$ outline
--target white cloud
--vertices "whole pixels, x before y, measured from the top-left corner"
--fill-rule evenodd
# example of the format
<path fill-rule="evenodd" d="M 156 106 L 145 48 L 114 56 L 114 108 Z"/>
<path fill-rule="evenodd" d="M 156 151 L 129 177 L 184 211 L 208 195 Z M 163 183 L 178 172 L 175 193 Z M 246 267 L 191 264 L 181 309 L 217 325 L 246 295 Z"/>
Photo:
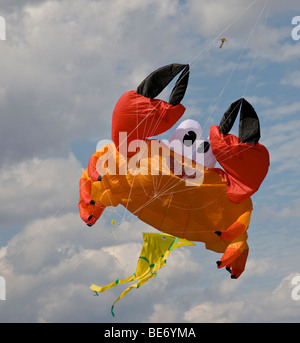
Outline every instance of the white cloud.
<path fill-rule="evenodd" d="M 178 4 L 170 1 L 132 1 L 128 2 L 116 1 L 87 1 L 80 0 L 68 1 L 50 1 L 28 4 L 17 11 L 7 15 L 6 19 L 8 23 L 7 41 L 0 46 L 3 57 L 1 64 L 3 70 L 0 97 L 1 122 L 0 131 L 0 144 L 7 147 L 2 153 L 1 164 L 4 158 L 10 161 L 14 159 L 28 158 L 60 151 L 67 153 L 70 141 L 78 139 L 92 139 L 109 138 L 111 116 L 114 105 L 121 94 L 126 90 L 135 89 L 148 72 L 161 65 L 162 61 L 181 60 L 182 52 L 189 50 L 178 50 L 177 42 L 182 40 L 182 47 L 189 43 L 182 39 L 182 35 L 177 24 L 172 18 L 180 15 Z"/>
<path fill-rule="evenodd" d="M 230 323 L 237 321 L 239 315 L 243 312 L 244 306 L 245 306 L 243 302 L 233 302 L 224 304 L 220 303 L 205 302 L 194 307 L 188 311 L 184 314 L 184 319 L 188 322 L 196 322 L 201 323 L 205 322 L 208 323 L 212 322 L 223 323 L 225 322 Z"/>
<path fill-rule="evenodd" d="M 263 276 L 271 272 L 276 269 L 273 265 L 271 259 L 272 258 L 259 258 L 255 259 L 249 259 L 249 261 L 247 261 L 247 267 L 245 273 L 246 277 L 261 276 Z"/>
<path fill-rule="evenodd" d="M 223 301 L 213 302 L 211 301 L 202 303 L 194 306 L 184 313 L 184 319 L 188 322 L 213 322 L 222 323 L 245 322 L 299 322 L 299 303 L 291 298 L 292 290 L 294 286 L 292 282 L 293 277 L 298 274 L 290 274 L 282 280 L 278 287 L 274 291 L 269 294 L 264 293 L 259 296 L 254 298 L 252 293 L 246 299 L 242 296 L 240 301 L 221 302 Z"/>
<path fill-rule="evenodd" d="M 295 200 L 290 200 L 287 204 L 283 203 L 279 208 L 265 207 L 261 209 L 262 214 L 265 218 L 267 217 L 271 218 L 269 217 L 280 219 L 292 219 L 294 220 L 300 217 L 300 198 L 296 198 Z M 282 192 L 278 191 L 277 194 L 280 195 L 285 196 L 290 195 L 291 197 L 298 196 L 299 196 L 299 192 L 297 188 L 295 194 L 293 194 L 293 188 L 295 188 L 295 183 L 293 183 L 289 188 L 287 184 L 287 189 L 286 189 Z"/>
<path fill-rule="evenodd" d="M 268 110 L 264 110 L 261 114 L 273 119 L 281 119 L 292 116 L 293 115 L 298 113 L 299 111 L 300 106 L 300 102 L 296 102 L 283 104 L 269 109 Z"/>
<path fill-rule="evenodd" d="M 40 159 L 36 158 L 10 165 L 3 166 L 0 172 L 0 204 L 1 228 L 3 229 L 8 225 L 13 226 L 17 224 L 23 223 L 34 218 L 40 218 L 53 214 L 60 209 L 65 210 L 76 208 L 78 202 L 73 199 L 79 197 L 78 184 L 82 171 L 80 164 L 71 153 L 67 159 L 60 158 L 44 159 Z"/>
<path fill-rule="evenodd" d="M 293 44 L 291 37 L 291 33 L 292 29 L 291 22 L 292 17 L 287 17 L 283 25 L 272 25 L 272 18 L 277 16 L 278 12 L 287 11 L 287 8 L 281 8 L 281 5 L 275 5 L 269 1 L 269 3 L 257 1 L 252 2 L 232 0 L 225 3 L 221 1 L 217 0 L 213 2 L 191 1 L 187 1 L 188 15 L 187 20 L 199 34 L 200 37 L 223 38 L 219 35 L 225 36 L 229 41 L 229 45 L 227 49 L 234 49 L 238 51 L 244 47 L 251 52 L 248 57 L 252 59 L 255 54 L 256 63 L 259 63 L 259 59 L 270 61 L 278 63 L 290 61 L 297 61 L 297 56 L 299 56 L 299 45 Z M 297 2 L 294 0 L 289 4 L 289 9 L 297 11 Z M 220 44 L 217 40 L 215 45 Z M 220 68 L 218 63 L 216 67 Z"/>
<path fill-rule="evenodd" d="M 172 323 L 182 321 L 178 318 L 182 318 L 181 317 L 180 309 L 176 305 L 172 304 L 154 304 L 153 307 L 153 312 L 147 320 L 146 322 L 149 323 Z"/>
<path fill-rule="evenodd" d="M 94 298 L 89 288 L 92 283 L 103 285 L 108 284 L 118 278 L 125 278 L 134 273 L 142 244 L 142 233 L 134 229 L 134 225 L 125 225 L 124 232 L 117 233 L 118 240 L 123 235 L 127 237 L 128 243 L 119 244 L 115 240 L 110 228 L 104 224 L 104 221 L 92 229 L 83 227 L 77 213 L 66 214 L 30 222 L 23 231 L 13 237 L 6 246 L 0 249 L 1 261 L 1 274 L 5 277 L 7 284 L 7 299 L 1 308 L 0 315 L 1 321 L 55 322 L 60 321 L 90 321 L 111 321 L 110 308 L 113 302 L 128 285 L 117 287 Z M 134 290 L 118 303 L 115 310 L 119 317 L 131 321 L 141 320 L 151 314 L 152 310 L 151 306 L 141 311 L 141 304 L 147 302 L 151 299 L 161 301 L 167 298 L 171 284 L 173 291 L 181 288 L 180 283 L 195 272 L 197 265 L 192 259 L 188 250 L 179 248 L 174 250 L 168 259 L 167 265 L 159 271 L 157 277 L 149 280 L 139 291 Z M 136 308 L 130 317 L 127 313 L 129 308 Z M 134 230 L 135 240 L 130 240 Z"/>
<path fill-rule="evenodd" d="M 257 105 L 256 106 L 260 105 L 258 106 L 268 107 L 273 105 L 273 100 L 267 97 L 261 96 L 263 97 L 261 97 L 257 95 L 253 95 L 251 96 L 247 96 L 247 99 L 253 106 Z M 260 113 L 259 114 L 260 116 Z"/>
<path fill-rule="evenodd" d="M 300 86 L 300 71 L 296 70 L 294 71 L 289 73 L 281 80 L 281 84 L 283 85 L 296 87 L 299 88 Z"/>
<path fill-rule="evenodd" d="M 271 164 L 270 173 L 276 175 L 287 172 L 290 174 L 289 180 L 285 180 L 285 184 L 284 189 L 293 182 L 297 185 L 297 171 L 300 161 L 300 152 L 298 148 L 300 141 L 299 135 L 300 123 L 296 115 L 300 104 L 296 102 L 289 105 L 282 105 L 261 112 L 262 116 L 268 116 L 268 121 L 269 125 L 263 128 L 263 134 L 261 142 L 266 146 L 269 151 Z M 277 179 L 277 184 L 282 183 Z M 276 125 L 272 123 L 276 121 Z"/>

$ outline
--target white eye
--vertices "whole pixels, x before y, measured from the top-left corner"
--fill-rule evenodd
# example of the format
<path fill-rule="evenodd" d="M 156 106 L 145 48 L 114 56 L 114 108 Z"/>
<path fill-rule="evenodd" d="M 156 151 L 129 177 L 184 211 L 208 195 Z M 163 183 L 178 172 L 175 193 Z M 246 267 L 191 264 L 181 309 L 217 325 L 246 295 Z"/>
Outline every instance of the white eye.
<path fill-rule="evenodd" d="M 196 142 L 196 148 L 194 151 L 192 159 L 196 162 L 203 165 L 208 168 L 212 168 L 214 167 L 216 163 L 216 159 L 212 151 L 209 138 L 207 137 L 206 139 L 200 140 Z"/>
<path fill-rule="evenodd" d="M 169 147 L 177 153 L 188 157 L 192 157 L 192 151 L 195 145 L 196 140 L 200 139 L 202 133 L 202 129 L 199 123 L 194 120 L 189 119 L 184 121 L 178 126 L 176 130 L 170 138 L 169 141 Z"/>

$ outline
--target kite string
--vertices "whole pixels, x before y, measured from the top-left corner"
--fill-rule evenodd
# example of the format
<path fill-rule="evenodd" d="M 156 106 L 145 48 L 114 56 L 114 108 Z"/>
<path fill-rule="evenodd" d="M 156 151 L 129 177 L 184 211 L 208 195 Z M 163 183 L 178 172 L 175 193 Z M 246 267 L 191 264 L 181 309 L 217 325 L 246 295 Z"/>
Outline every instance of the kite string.
<path fill-rule="evenodd" d="M 249 41 L 252 36 L 262 14 L 265 8 L 266 7 L 264 7 L 261 12 L 260 16 L 258 17 L 254 26 L 250 33 L 248 38 L 230 74 L 223 88 L 218 97 L 218 101 L 220 99 L 232 76 L 247 46 Z M 170 194 L 174 193 L 170 190 L 175 187 L 180 180 L 172 180 L 172 179 L 168 181 L 172 184 L 168 186 L 168 183 L 164 185 L 163 189 L 160 189 L 160 192 L 157 194 L 156 190 L 154 194 L 159 195 L 166 194 L 167 191 L 171 191 Z M 230 158 L 239 153 L 232 154 L 228 157 L 225 159 L 221 160 L 219 159 L 223 156 L 228 156 L 228 155 L 229 151 L 223 152 L 219 154 L 221 155 L 216 156 L 219 161 L 222 162 L 227 159 Z M 138 210 L 139 210 L 148 205 L 149 201 L 148 202 L 141 206 Z M 231 146 L 230 146 L 224 141 L 227 146 L 228 146 L 229 150 L 235 148 Z M 234 107 L 233 112 L 238 105 L 238 103 L 235 108 Z M 157 178 L 153 178 L 153 183 L 155 179 Z M 212 111 L 211 116 L 212 114 L 215 111 Z M 228 117 L 225 121 L 228 120 L 229 116 Z M 166 187 L 169 186 L 168 188 Z"/>
<path fill-rule="evenodd" d="M 225 27 L 207 46 L 198 53 L 194 55 L 194 57 L 189 61 L 190 70 L 200 62 L 196 61 L 200 58 L 199 57 L 207 51 L 214 46 L 215 42 L 219 39 L 219 37 L 223 34 L 238 20 L 259 0 L 254 0 L 248 7 L 241 12 L 238 16 L 234 18 L 232 22 Z M 189 71 L 189 69 L 181 74 L 178 80 L 178 82 L 186 76 Z M 137 126 L 137 130 L 139 125 L 141 125 L 143 121 L 148 117 L 146 115 L 145 117 Z M 162 101 L 162 100 L 156 105 L 159 106 Z M 162 118 L 158 118 L 158 121 L 162 120 Z M 158 124 L 155 125 L 159 125 L 159 122 Z M 135 129 L 131 130 L 134 131 L 134 130 Z"/>
<path fill-rule="evenodd" d="M 198 62 L 194 62 L 195 61 L 205 52 L 211 48 L 220 35 L 224 34 L 233 24 L 235 22 L 247 12 L 258 0 L 255 0 L 244 10 L 228 25 L 214 38 L 208 46 L 203 49 L 192 58 L 189 64 L 190 64 L 190 69 L 194 68 L 193 67 L 193 64 L 194 63 L 194 67 Z M 138 122 L 136 127 L 132 129 L 132 131 L 127 134 L 127 137 L 121 142 L 117 148 L 118 149 L 122 143 L 124 143 L 127 138 L 136 130 L 138 131 L 139 126 L 144 122 L 153 111 L 156 111 L 156 108 L 161 104 L 162 100 L 160 100 L 154 108 L 149 112 L 147 116 L 145 116 L 139 123 Z M 157 126 L 159 125 L 162 119 L 162 116 L 159 116 L 156 125 Z M 181 75 L 179 80 L 183 78 L 190 71 L 187 71 Z M 155 116 L 153 116 L 152 120 L 153 120 Z M 84 186 L 83 184 L 82 187 Z"/>
<path fill-rule="evenodd" d="M 259 46 L 258 41 L 257 43 L 254 56 L 251 65 L 245 85 L 243 93 L 242 98 L 244 98 L 248 87 L 249 81 L 253 71 L 254 66 L 257 56 L 259 48 Z M 265 25 L 269 16 L 271 5 L 271 0 L 266 0 L 261 12 L 260 13 L 252 30 L 251 35 L 252 36 L 255 30 L 258 25 L 259 21 L 268 5 L 270 2 L 270 5 L 268 9 L 265 18 L 264 23 Z M 224 143 L 228 146 L 229 150 L 225 151 L 224 150 L 224 155 L 220 154 L 217 156 L 215 156 L 219 161 L 222 156 L 227 156 L 226 158 L 221 160 L 220 162 L 223 162 L 228 159 L 237 154 L 238 154 L 238 152 L 232 155 L 228 156 L 230 152 L 230 148 L 233 150 L 238 144 L 235 145 L 230 147 L 224 139 L 225 138 L 221 137 Z M 225 121 L 230 118 L 230 114 L 225 120 Z M 252 147 L 250 146 L 245 149 L 245 151 Z M 250 39 L 250 35 L 248 39 L 247 41 L 251 40 Z"/>
<path fill-rule="evenodd" d="M 217 98 L 213 108 L 206 120 L 206 122 L 203 128 L 205 128 L 212 117 L 221 98 L 230 81 L 233 74 L 236 69 L 245 50 L 252 36 L 267 5 L 270 0 L 266 0 L 265 4 L 256 20 L 255 24 L 250 32 L 250 33 L 232 70 L 229 76 Z M 195 56 L 190 62 L 191 68 L 192 69 L 193 61 L 197 60 L 201 54 L 209 50 L 210 47 L 212 47 L 220 35 L 226 32 L 233 24 L 237 20 L 248 10 L 258 1 L 254 1 L 237 17 L 220 33 L 213 39 L 209 45 L 197 54 Z M 247 79 L 242 98 L 245 96 L 246 90 L 254 64 L 254 60 L 253 60 L 251 69 Z M 258 49 L 256 49 L 255 59 L 257 54 Z M 225 120 L 225 122 L 229 119 L 229 115 Z M 227 156 L 229 152 L 225 152 L 225 156 Z M 234 149 L 234 147 L 227 146 L 231 149 Z M 180 77 L 182 78 L 187 74 L 185 74 Z M 223 142 L 228 145 L 225 141 Z M 219 158 L 223 155 L 220 155 Z"/>
<path fill-rule="evenodd" d="M 213 114 L 217 105 L 230 81 L 233 74 L 236 69 L 247 46 L 256 28 L 269 0 L 267 0 L 259 15 L 256 20 L 255 24 L 252 29 L 247 39 L 229 76 L 225 84 L 218 97 L 215 105 L 211 113 L 207 119 L 204 127 L 206 126 L 210 118 Z M 195 56 L 190 62 L 191 68 L 193 67 L 193 61 L 197 60 L 201 54 L 207 51 L 212 47 L 219 36 L 224 33 L 232 26 L 235 21 L 239 18 L 250 8 L 258 1 L 254 1 L 231 23 L 215 38 L 211 42 L 208 46 Z M 160 196 L 168 192 L 172 193 L 172 189 L 182 180 L 173 179 L 169 180 L 159 192 L 156 191 L 155 180 L 158 178 L 153 178 L 153 185 L 155 196 L 156 197 Z M 232 154 L 228 157 L 222 160 L 222 156 L 228 156 L 229 151 L 223 152 L 218 156 L 219 161 L 222 162 L 239 153 Z M 136 213 L 138 211 L 149 205 L 152 202 L 149 200 L 141 206 L 134 212 Z M 158 126 L 162 120 L 162 116 L 157 119 L 156 126 Z M 230 150 L 234 149 L 234 147 L 230 146 L 223 140 Z M 184 74 L 179 77 L 182 78 L 187 74 Z M 126 218 L 130 216 L 134 213 L 130 213 Z M 229 119 L 230 116 L 228 116 L 225 121 Z M 132 182 L 131 189 L 132 191 L 133 184 Z"/>
<path fill-rule="evenodd" d="M 216 109 L 217 105 L 224 93 L 236 69 L 240 62 L 241 58 L 242 57 L 247 46 L 254 32 L 259 20 L 260 16 L 257 19 L 255 24 L 250 32 L 250 33 L 235 63 L 221 91 L 218 96 L 215 104 L 209 116 L 208 117 L 204 126 L 204 128 L 207 126 L 208 122 L 211 118 Z M 226 118 L 225 123 L 227 119 L 228 121 L 228 118 Z M 261 13 L 262 14 L 264 8 Z"/>
<path fill-rule="evenodd" d="M 248 87 L 249 81 L 253 71 L 256 59 L 257 59 L 258 51 L 261 43 L 259 44 L 258 40 L 257 43 L 254 57 L 253 58 L 249 73 L 247 78 L 243 94 L 243 96 L 244 98 Z M 268 4 L 270 4 L 269 8 L 267 10 L 266 17 L 265 15 L 264 25 L 266 25 L 267 21 L 268 20 L 271 7 L 271 0 L 266 0 L 265 7 L 264 5 L 263 11 L 265 10 Z M 261 12 L 261 14 L 260 17 L 262 14 Z"/>
<path fill-rule="evenodd" d="M 256 20 L 255 24 L 252 29 L 244 46 L 230 75 L 226 83 L 219 96 L 218 100 L 219 102 L 220 98 L 224 91 L 227 85 L 243 54 L 245 50 L 259 23 L 259 21 L 265 10 L 267 5 L 270 1 L 271 0 L 266 0 L 265 4 Z M 229 159 L 228 155 L 230 152 L 230 150 L 234 150 L 235 148 L 238 144 L 237 144 L 233 146 L 229 146 L 222 136 L 223 143 L 227 145 L 229 149 L 228 151 L 223 151 L 224 155 L 221 152 L 218 156 L 214 156 L 216 157 L 218 161 L 223 162 L 223 161 Z M 251 67 L 246 81 L 242 97 L 243 99 L 245 96 L 247 87 L 248 87 L 249 80 L 252 73 L 256 57 L 257 57 L 258 47 L 258 43 L 257 45 L 254 57 L 252 61 Z M 222 161 L 222 156 L 226 156 L 228 157 Z M 269 10 L 268 12 L 265 19 L 265 24 L 269 13 Z M 230 114 L 225 120 L 224 123 L 230 118 Z M 232 112 L 234 111 L 236 107 L 232 110 Z M 210 117 L 213 114 L 211 113 Z M 207 119 L 206 124 L 208 121 Z"/>
<path fill-rule="evenodd" d="M 194 56 L 191 60 L 189 64 L 191 65 L 191 69 L 193 67 L 193 63 L 205 52 L 211 48 L 219 39 L 221 35 L 223 35 L 226 31 L 230 29 L 230 27 L 246 13 L 258 0 L 254 0 L 248 7 L 241 12 L 238 16 L 234 18 L 232 22 L 225 27 L 208 45 L 207 47 L 206 47 Z M 198 63 L 197 61 L 196 65 Z"/>

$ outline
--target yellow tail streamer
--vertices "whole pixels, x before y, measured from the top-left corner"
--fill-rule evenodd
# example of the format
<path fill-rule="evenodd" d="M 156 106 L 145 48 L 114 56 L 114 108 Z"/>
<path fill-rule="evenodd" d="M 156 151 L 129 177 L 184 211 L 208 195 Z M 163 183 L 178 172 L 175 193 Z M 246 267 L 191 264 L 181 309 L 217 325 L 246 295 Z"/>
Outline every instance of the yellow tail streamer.
<path fill-rule="evenodd" d="M 120 284 L 134 281 L 138 281 L 137 283 L 129 287 L 124 291 L 121 294 L 112 305 L 111 312 L 114 317 L 113 309 L 116 302 L 126 295 L 132 288 L 138 288 L 147 282 L 151 278 L 156 276 L 158 270 L 163 267 L 166 263 L 167 258 L 172 250 L 181 246 L 193 246 L 195 244 L 185 239 L 178 238 L 168 234 L 152 233 L 143 233 L 143 239 L 144 241 L 137 265 L 136 272 L 126 279 L 121 280 L 119 279 L 105 286 L 101 287 L 93 284 L 90 288 L 96 293 L 101 293 Z"/>

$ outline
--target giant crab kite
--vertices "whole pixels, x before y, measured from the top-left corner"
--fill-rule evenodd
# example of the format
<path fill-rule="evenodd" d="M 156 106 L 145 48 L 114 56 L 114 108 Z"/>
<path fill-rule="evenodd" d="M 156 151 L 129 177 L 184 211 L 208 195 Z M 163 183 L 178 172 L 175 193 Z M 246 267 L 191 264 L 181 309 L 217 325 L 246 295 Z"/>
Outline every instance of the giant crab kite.
<path fill-rule="evenodd" d="M 136 90 L 129 91 L 122 95 L 114 108 L 112 119 L 111 144 L 106 144 L 91 156 L 88 167 L 81 176 L 79 208 L 81 217 L 88 226 L 94 225 L 106 207 L 122 205 L 141 220 L 164 233 L 190 241 L 205 243 L 207 249 L 224 254 L 217 263 L 218 268 L 226 267 L 233 279 L 238 278 L 244 270 L 248 254 L 247 233 L 252 210 L 251 195 L 258 190 L 268 171 L 269 163 L 269 155 L 267 149 L 259 143 L 260 135 L 259 119 L 253 107 L 243 98 L 233 102 L 224 114 L 219 125 L 210 127 L 210 138 L 200 141 L 201 128 L 193 120 L 183 122 L 174 133 L 184 146 L 193 147 L 193 155 L 183 159 L 179 151 L 156 139 L 148 139 L 172 128 L 185 112 L 185 108 L 181 103 L 187 87 L 189 76 L 189 65 L 177 64 L 170 64 L 154 71 L 142 81 Z M 168 102 L 156 98 L 160 93 L 180 72 L 180 75 L 172 91 Z M 238 137 L 229 133 L 240 111 L 240 116 Z M 199 171 L 201 182 L 197 182 L 193 175 L 185 170 Z M 198 163 L 196 158 L 197 152 L 204 157 L 202 163 Z M 220 167 L 214 167 L 214 163 L 210 163 L 212 159 L 219 163 Z M 178 165 L 182 167 L 181 173 L 174 170 Z"/>

